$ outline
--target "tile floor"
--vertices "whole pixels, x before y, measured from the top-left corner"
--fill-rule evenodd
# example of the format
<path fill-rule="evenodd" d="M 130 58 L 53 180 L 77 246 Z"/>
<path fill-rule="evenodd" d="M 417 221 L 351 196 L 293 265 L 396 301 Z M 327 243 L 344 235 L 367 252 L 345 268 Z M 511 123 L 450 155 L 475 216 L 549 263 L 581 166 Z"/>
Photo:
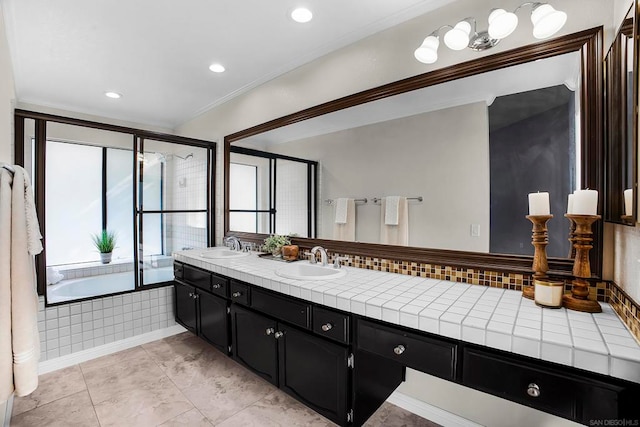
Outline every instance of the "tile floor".
<path fill-rule="evenodd" d="M 184 333 L 93 360 L 41 376 L 39 388 L 29 396 L 15 399 L 11 427 L 34 426 L 123 426 L 219 426 L 223 427 L 254 426 L 329 426 L 335 425 L 239 365 L 190 333 Z M 433 427 L 438 425 L 386 402 L 365 425 L 386 427 L 415 426 Z"/>

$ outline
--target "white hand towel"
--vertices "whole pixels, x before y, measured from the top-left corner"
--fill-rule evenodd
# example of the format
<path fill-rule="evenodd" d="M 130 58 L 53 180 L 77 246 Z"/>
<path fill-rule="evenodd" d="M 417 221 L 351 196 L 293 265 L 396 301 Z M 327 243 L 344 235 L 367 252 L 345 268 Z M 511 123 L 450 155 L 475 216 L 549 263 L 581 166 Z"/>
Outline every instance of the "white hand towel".
<path fill-rule="evenodd" d="M 355 203 L 354 199 L 347 199 L 346 217 L 346 221 L 343 223 L 338 223 L 336 220 L 333 227 L 333 240 L 350 241 L 355 241 L 355 231 L 356 227 L 355 222 L 356 221 L 355 214 Z"/>
<path fill-rule="evenodd" d="M 386 207 L 384 211 L 384 221 L 386 225 L 398 225 L 399 217 L 399 206 L 401 199 L 407 200 L 399 196 L 387 196 L 386 199 Z"/>
<path fill-rule="evenodd" d="M 52 285 L 57 283 L 61 281 L 64 277 L 64 275 L 62 274 L 57 270 L 52 267 L 47 267 L 46 272 L 47 283 L 48 285 Z"/>
<path fill-rule="evenodd" d="M 349 200 L 353 200 L 354 199 L 343 198 L 339 198 L 335 200 L 335 224 L 347 224 L 348 208 L 348 204 Z"/>
<path fill-rule="evenodd" d="M 409 243 L 408 216 L 408 205 L 406 197 L 401 197 L 398 206 L 398 225 L 387 225 L 385 222 L 385 216 L 387 199 L 383 198 L 381 202 L 380 240 L 380 244 L 396 245 L 407 246 Z"/>

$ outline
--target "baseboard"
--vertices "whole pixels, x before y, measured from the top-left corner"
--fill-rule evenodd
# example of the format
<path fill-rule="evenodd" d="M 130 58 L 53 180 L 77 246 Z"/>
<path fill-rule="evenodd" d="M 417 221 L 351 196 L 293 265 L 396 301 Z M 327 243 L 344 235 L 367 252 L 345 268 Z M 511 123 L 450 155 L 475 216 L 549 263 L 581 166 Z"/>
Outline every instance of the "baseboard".
<path fill-rule="evenodd" d="M 482 427 L 481 425 L 451 413 L 422 401 L 396 391 L 386 400 L 389 402 L 406 410 L 445 427 Z"/>
<path fill-rule="evenodd" d="M 10 422 L 12 414 L 12 409 L 14 397 L 14 394 L 11 394 L 8 400 L 4 402 L 0 402 L 0 419 L 2 427 L 10 427 Z"/>
<path fill-rule="evenodd" d="M 170 336 L 185 332 L 185 328 L 179 325 L 175 325 L 170 327 L 127 338 L 92 348 L 56 358 L 39 363 L 39 374 L 43 374 L 64 368 L 93 359 L 120 351 Z"/>

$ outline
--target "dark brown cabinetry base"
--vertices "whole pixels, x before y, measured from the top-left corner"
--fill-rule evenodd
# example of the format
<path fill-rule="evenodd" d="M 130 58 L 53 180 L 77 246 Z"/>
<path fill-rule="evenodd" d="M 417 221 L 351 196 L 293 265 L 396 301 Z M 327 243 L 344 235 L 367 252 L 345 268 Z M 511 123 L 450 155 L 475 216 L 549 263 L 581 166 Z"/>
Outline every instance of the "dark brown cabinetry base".
<path fill-rule="evenodd" d="M 342 426 L 360 426 L 375 412 L 404 379 L 407 367 L 568 419 L 588 425 L 609 420 L 640 420 L 640 385 L 630 382 L 439 336 L 350 314 L 230 279 L 184 264 L 176 263 L 175 309 L 176 321 L 231 356 L 237 361 L 322 415 Z"/>

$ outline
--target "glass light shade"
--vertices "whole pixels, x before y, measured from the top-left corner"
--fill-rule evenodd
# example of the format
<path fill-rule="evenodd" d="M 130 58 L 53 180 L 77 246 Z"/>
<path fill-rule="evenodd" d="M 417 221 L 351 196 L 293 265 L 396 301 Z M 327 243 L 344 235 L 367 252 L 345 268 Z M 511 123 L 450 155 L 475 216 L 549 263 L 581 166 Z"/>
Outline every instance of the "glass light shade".
<path fill-rule="evenodd" d="M 489 25 L 488 30 L 489 36 L 494 39 L 502 39 L 510 35 L 516 28 L 518 24 L 518 18 L 515 13 L 505 11 L 504 9 L 494 9 L 490 14 L 488 20 Z"/>
<path fill-rule="evenodd" d="M 541 4 L 532 11 L 531 20 L 533 24 L 533 36 L 538 39 L 543 39 L 551 36 L 560 30 L 566 22 L 567 18 L 567 14 L 564 12 L 555 10 L 550 4 Z"/>
<path fill-rule="evenodd" d="M 471 26 L 469 22 L 465 21 L 461 21 L 455 25 L 455 27 L 450 30 L 445 34 L 444 39 L 446 46 L 453 50 L 462 50 L 468 46 L 469 42 L 469 37 L 471 30 Z"/>
<path fill-rule="evenodd" d="M 430 64 L 436 62 L 438 58 L 437 51 L 439 44 L 439 39 L 434 36 L 427 36 L 424 40 L 421 46 L 414 51 L 414 56 L 418 61 L 426 64 Z"/>

